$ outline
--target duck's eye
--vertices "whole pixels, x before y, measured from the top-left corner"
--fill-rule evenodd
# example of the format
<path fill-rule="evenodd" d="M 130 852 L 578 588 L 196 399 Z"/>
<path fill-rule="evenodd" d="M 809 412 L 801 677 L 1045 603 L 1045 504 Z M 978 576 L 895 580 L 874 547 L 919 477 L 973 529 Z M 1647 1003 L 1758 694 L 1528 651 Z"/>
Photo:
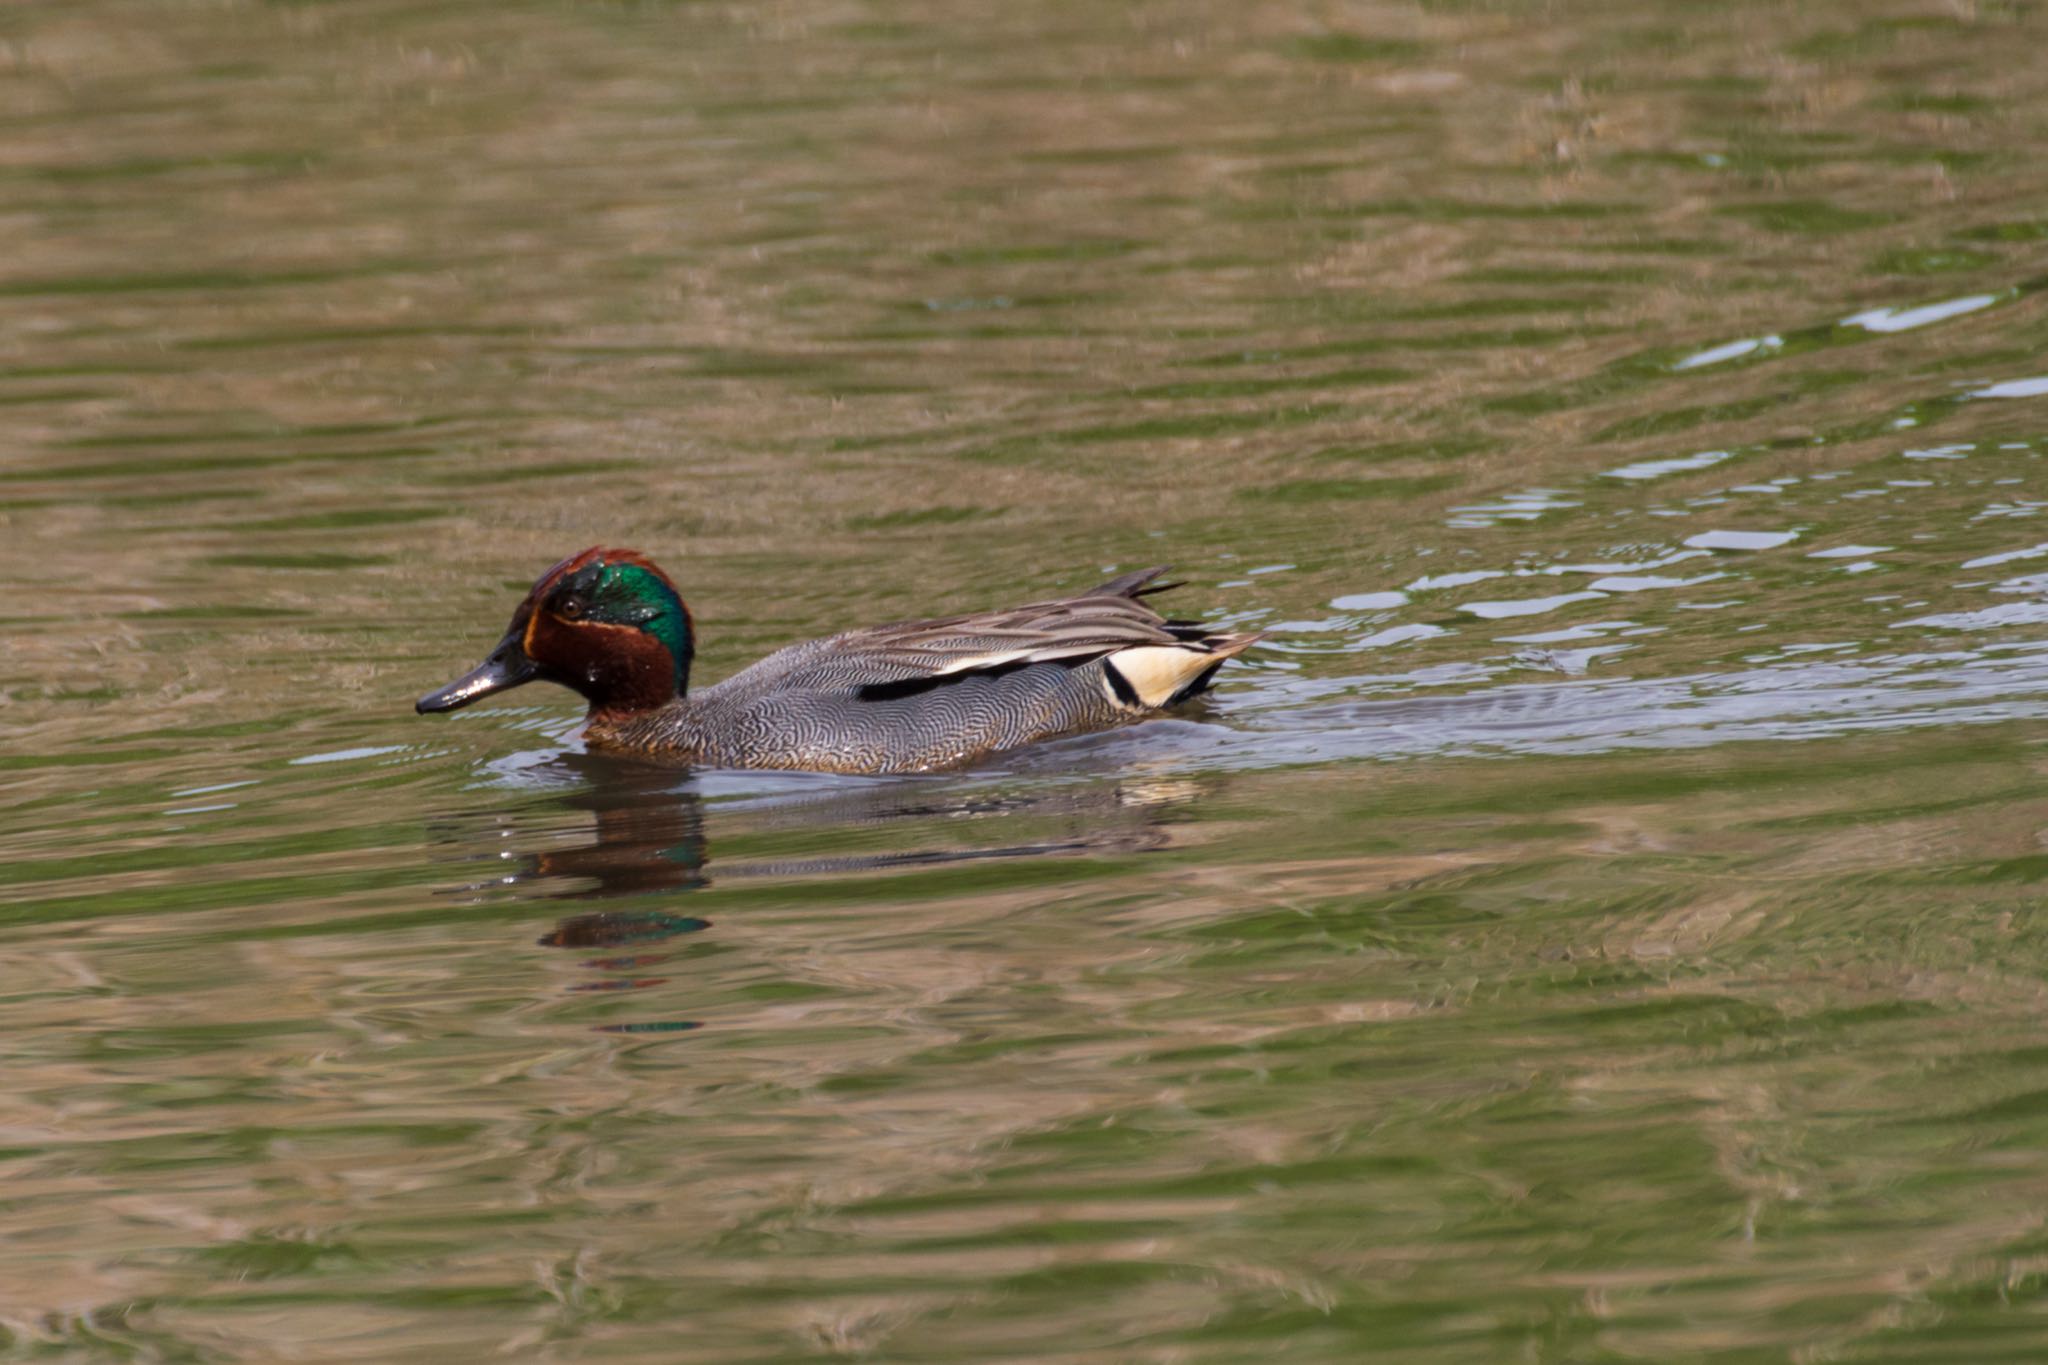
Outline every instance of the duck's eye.
<path fill-rule="evenodd" d="M 585 609 L 584 603 L 580 597 L 572 595 L 564 597 L 558 604 L 557 613 L 564 618 L 573 620 L 581 617 Z"/>

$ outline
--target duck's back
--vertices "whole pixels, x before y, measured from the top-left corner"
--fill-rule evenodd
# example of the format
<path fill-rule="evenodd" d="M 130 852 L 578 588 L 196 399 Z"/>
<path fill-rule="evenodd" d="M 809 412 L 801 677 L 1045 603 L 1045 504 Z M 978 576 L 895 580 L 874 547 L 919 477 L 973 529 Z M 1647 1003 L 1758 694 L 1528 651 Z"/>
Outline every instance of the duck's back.
<path fill-rule="evenodd" d="M 1124 576 L 1078 597 L 986 613 L 866 628 L 789 647 L 665 710 L 591 732 L 594 741 L 610 747 L 676 754 L 707 765 L 871 773 L 911 772 L 946 767 L 1052 736 L 1102 729 L 1155 713 L 1203 689 L 1220 664 L 1249 645 L 1257 636 L 1211 634 L 1193 623 L 1169 622 L 1137 599 L 1160 569 Z"/>

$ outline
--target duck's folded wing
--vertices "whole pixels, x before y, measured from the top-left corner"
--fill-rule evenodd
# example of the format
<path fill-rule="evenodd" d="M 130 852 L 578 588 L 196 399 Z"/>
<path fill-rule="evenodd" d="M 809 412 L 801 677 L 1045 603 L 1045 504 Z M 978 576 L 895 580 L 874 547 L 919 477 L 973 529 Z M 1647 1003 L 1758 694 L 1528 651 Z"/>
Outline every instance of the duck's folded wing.
<path fill-rule="evenodd" d="M 1052 661 L 1079 664 L 1121 650 L 1148 645 L 1188 647 L 1202 639 L 1201 631 L 1170 624 L 1148 607 L 1126 596 L 1090 596 L 977 614 L 864 628 L 780 652 L 746 671 L 758 681 L 779 687 L 858 693 L 938 684 L 954 677 Z"/>

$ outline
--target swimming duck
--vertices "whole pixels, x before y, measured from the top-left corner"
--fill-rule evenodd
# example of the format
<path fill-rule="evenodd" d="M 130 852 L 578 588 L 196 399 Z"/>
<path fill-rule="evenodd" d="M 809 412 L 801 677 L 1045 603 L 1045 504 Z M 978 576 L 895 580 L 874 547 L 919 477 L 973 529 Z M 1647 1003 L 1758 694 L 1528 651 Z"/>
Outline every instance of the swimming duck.
<path fill-rule="evenodd" d="M 1197 623 L 1166 619 L 1138 599 L 1179 585 L 1155 582 L 1163 567 L 1130 572 L 1076 596 L 987 612 L 867 627 L 783 648 L 715 686 L 688 690 L 695 639 L 692 619 L 669 576 L 638 551 L 593 546 L 543 573 L 515 612 L 507 632 L 481 666 L 415 703 L 418 713 L 451 711 L 538 678 L 571 687 L 589 702 L 585 739 L 589 747 L 706 766 L 901 774 L 949 767 L 1048 737 L 1097 730 L 1160 713 L 1205 690 L 1219 668 L 1260 636 L 1211 632 Z"/>

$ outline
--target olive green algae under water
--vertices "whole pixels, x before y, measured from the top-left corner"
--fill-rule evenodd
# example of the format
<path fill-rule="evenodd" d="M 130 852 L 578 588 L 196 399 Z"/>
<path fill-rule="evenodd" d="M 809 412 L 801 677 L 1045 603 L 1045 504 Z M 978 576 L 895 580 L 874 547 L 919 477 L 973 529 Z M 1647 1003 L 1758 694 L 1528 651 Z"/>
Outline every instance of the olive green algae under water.
<path fill-rule="evenodd" d="M 2033 1361 L 2048 1358 L 2048 475 L 2048 12 L 2037 5 L 1105 5 L 21 4 L 0 11 L 0 414 L 0 1025 L 0 1361 Z M 449 718 L 415 718 L 410 699 L 475 663 L 537 571 L 596 541 L 641 547 L 674 573 L 698 617 L 702 679 L 834 628 L 1042 597 L 1157 562 L 1188 581 L 1166 605 L 1269 641 L 1188 714 L 917 780 L 659 770 L 583 753 L 569 695 L 537 686 Z"/>

